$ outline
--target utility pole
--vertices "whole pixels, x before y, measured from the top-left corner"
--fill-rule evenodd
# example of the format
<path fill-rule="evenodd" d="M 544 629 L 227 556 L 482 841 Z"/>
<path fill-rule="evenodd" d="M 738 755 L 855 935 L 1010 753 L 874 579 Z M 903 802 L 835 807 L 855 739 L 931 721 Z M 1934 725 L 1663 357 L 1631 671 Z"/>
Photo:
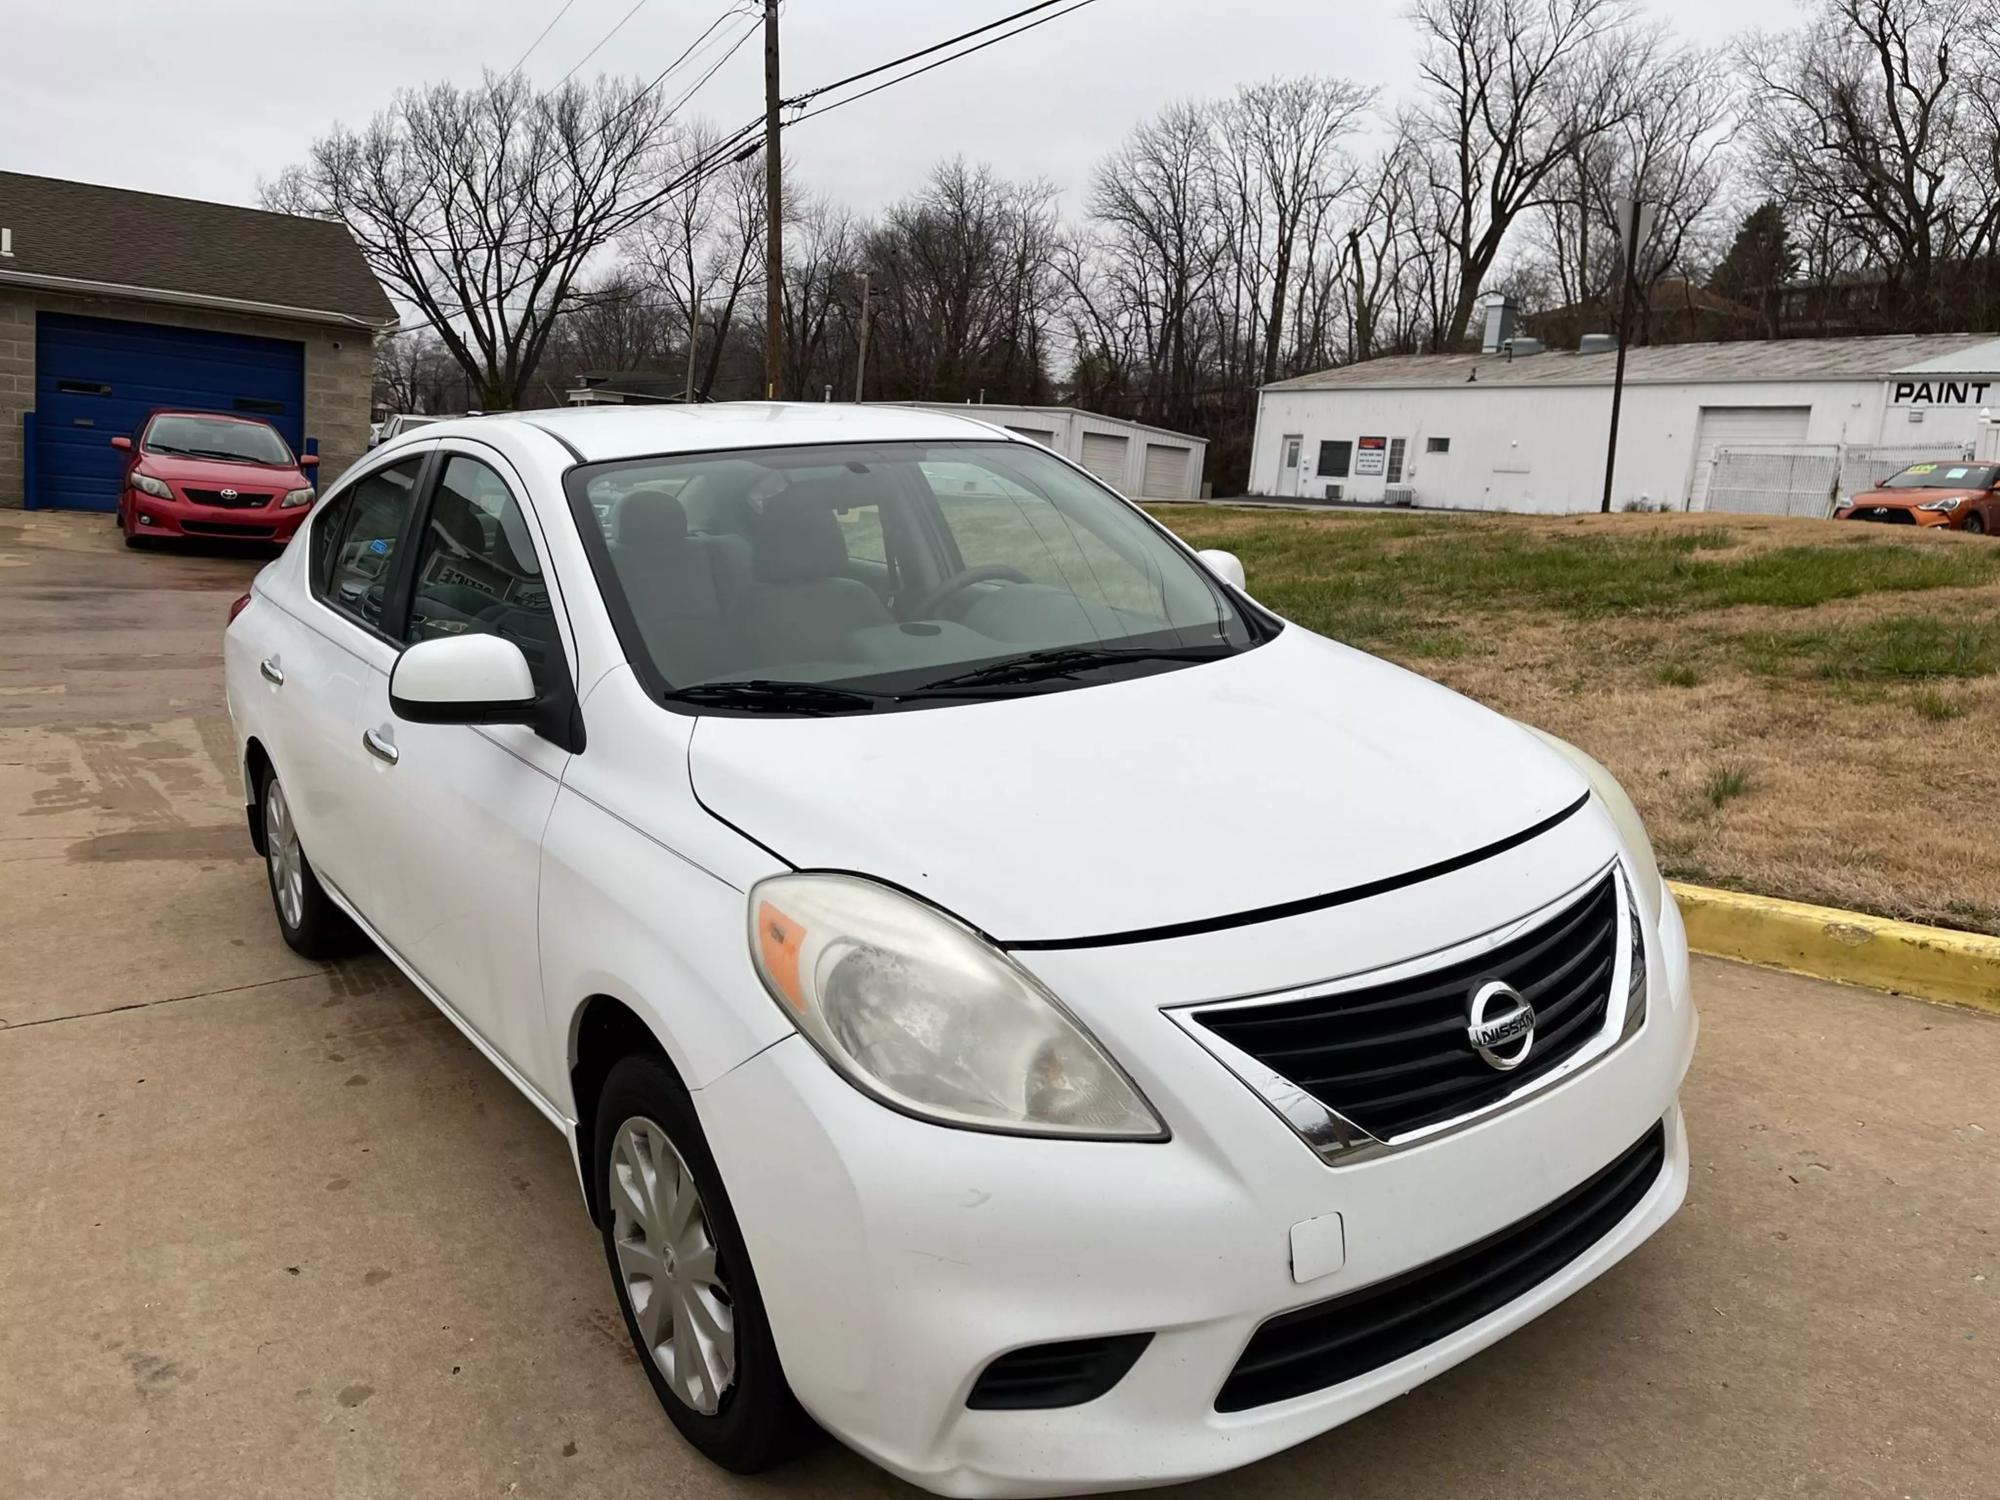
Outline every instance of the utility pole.
<path fill-rule="evenodd" d="M 695 382 L 698 335 L 699 301 L 691 301 L 691 308 L 688 338 L 689 343 L 684 398 L 685 403 L 692 404 L 695 397 Z"/>
<path fill-rule="evenodd" d="M 783 247 L 781 212 L 782 170 L 779 144 L 780 122 L 780 82 L 778 0 L 764 0 L 767 233 L 766 260 L 767 294 L 767 348 L 766 355 L 767 399 L 776 400 L 779 395 L 781 360 Z"/>
<path fill-rule="evenodd" d="M 860 316 L 858 334 L 858 352 L 854 399 L 857 404 L 864 400 L 864 387 L 871 312 L 871 273 L 862 272 Z"/>
<path fill-rule="evenodd" d="M 1654 216 L 1653 207 L 1640 203 L 1636 188 L 1631 197 L 1618 200 L 1617 211 L 1624 249 L 1613 397 L 1605 474 L 1600 513 L 1609 514 L 1611 510 L 1618 435 L 1630 329 L 1630 315 L 1636 281 L 1636 262 L 1639 246 L 1650 234 Z"/>

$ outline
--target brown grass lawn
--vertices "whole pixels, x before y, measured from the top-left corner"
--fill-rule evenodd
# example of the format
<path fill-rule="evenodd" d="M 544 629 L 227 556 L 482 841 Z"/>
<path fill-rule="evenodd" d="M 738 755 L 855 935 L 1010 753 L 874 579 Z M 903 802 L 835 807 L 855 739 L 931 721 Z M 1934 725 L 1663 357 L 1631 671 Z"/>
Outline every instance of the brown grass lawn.
<path fill-rule="evenodd" d="M 1688 515 L 1541 518 L 1347 514 L 1163 505 L 1155 512 L 1193 544 L 1236 550 L 1257 598 L 1308 627 L 1391 659 L 1580 745 L 1615 771 L 1647 818 L 1663 868 L 1676 878 L 2000 934 L 2000 539 L 1849 523 Z"/>

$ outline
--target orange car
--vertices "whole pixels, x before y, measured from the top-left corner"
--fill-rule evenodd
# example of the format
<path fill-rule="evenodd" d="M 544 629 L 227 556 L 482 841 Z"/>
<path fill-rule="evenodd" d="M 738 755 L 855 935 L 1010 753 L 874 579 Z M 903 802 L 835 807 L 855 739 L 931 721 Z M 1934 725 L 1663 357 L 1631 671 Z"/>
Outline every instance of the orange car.
<path fill-rule="evenodd" d="M 1835 510 L 1835 519 L 1953 528 L 1981 534 L 2000 530 L 2000 465 L 1953 461 L 1931 461 L 1912 465 L 1882 483 L 1878 488 L 1858 494 Z"/>

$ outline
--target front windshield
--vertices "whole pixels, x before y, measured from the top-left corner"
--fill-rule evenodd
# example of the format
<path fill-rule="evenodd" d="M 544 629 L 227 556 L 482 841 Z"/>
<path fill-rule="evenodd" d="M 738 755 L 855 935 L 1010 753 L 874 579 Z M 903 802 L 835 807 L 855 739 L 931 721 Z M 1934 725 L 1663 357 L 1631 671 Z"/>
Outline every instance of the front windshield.
<path fill-rule="evenodd" d="M 1886 489 L 1936 489 L 1969 490 L 1993 488 L 2000 473 L 1995 466 L 1958 463 L 1928 462 L 1913 465 L 1887 480 L 1882 487 Z"/>
<path fill-rule="evenodd" d="M 744 450 L 594 466 L 571 482 L 579 520 L 602 533 L 607 591 L 622 597 L 628 628 L 664 692 L 748 711 L 836 712 L 1058 689 L 1241 651 L 1268 632 L 1146 518 L 1060 461 L 1034 447 L 1000 441 Z"/>
<path fill-rule="evenodd" d="M 290 450 L 274 429 L 264 423 L 195 415 L 161 415 L 152 419 L 145 432 L 143 451 L 165 455 L 184 456 L 289 467 L 295 462 Z"/>

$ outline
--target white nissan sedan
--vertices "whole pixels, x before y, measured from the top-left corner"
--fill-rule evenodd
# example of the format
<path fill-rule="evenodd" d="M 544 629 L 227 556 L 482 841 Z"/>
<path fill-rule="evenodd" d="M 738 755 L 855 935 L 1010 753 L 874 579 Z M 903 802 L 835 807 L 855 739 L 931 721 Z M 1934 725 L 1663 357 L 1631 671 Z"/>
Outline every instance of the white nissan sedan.
<path fill-rule="evenodd" d="M 1252 601 L 1235 557 L 1193 551 L 1078 467 L 998 427 L 938 410 L 765 405 L 561 411 L 443 422 L 381 446 L 341 478 L 232 617 L 225 667 L 250 819 L 286 942 L 320 958 L 360 933 L 381 947 L 568 1140 L 626 1324 L 659 1400 L 687 1441 L 730 1470 L 767 1467 L 820 1425 L 885 1468 L 943 1495 L 1039 1495 L 1178 1481 L 1249 1462 L 1347 1421 L 1473 1355 L 1602 1274 L 1660 1227 L 1683 1200 L 1689 1159 L 1676 1097 L 1695 1039 L 1683 930 L 1631 803 L 1593 760 L 1417 677 L 1288 623 Z"/>

